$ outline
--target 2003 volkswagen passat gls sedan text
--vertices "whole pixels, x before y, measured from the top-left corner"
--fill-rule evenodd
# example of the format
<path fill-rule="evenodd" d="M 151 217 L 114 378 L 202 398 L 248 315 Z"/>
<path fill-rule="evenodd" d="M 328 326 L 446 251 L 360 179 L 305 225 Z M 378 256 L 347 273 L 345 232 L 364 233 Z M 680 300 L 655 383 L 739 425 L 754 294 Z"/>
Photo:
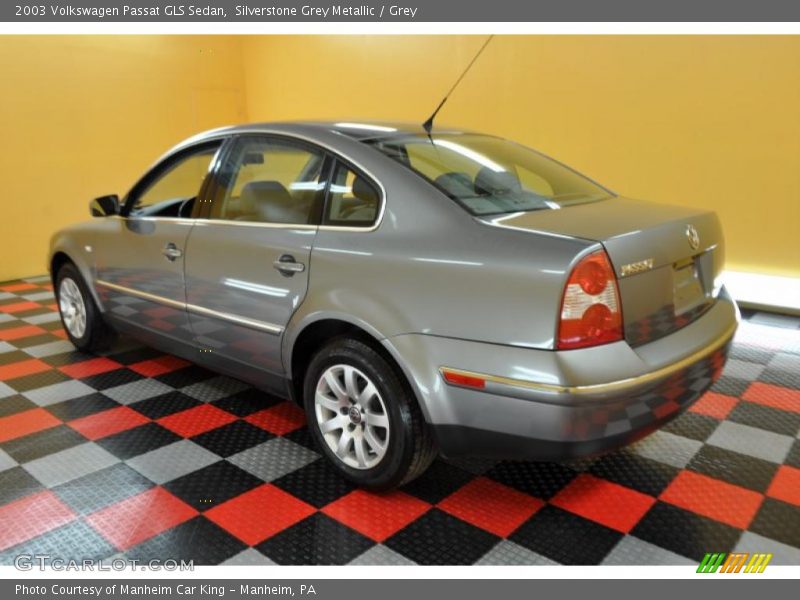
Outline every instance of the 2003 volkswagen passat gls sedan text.
<path fill-rule="evenodd" d="M 57 232 L 51 242 L 50 266 L 65 330 L 81 350 L 100 350 L 115 330 L 302 404 L 319 448 L 344 477 L 370 488 L 390 488 L 422 474 L 438 452 L 451 456 L 468 454 L 551 460 L 594 454 L 637 440 L 681 413 L 718 378 L 739 318 L 737 308 L 719 281 L 723 260 L 723 236 L 714 212 L 626 199 L 537 152 L 498 137 L 468 132 L 391 124 L 307 123 L 249 125 L 215 130 L 187 140 L 166 154 L 122 199 L 107 195 L 91 202 L 92 220 Z"/>

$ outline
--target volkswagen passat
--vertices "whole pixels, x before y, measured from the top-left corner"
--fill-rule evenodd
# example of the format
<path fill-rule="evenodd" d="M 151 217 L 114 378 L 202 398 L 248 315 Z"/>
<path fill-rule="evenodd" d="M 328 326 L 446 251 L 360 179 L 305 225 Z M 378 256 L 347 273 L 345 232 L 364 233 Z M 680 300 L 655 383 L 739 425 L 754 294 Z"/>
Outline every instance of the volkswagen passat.
<path fill-rule="evenodd" d="M 505 139 L 471 132 L 390 124 L 308 123 L 250 125 L 216 130 L 191 138 L 165 154 L 123 198 L 104 196 L 91 202 L 92 221 L 63 229 L 52 237 L 50 265 L 64 328 L 79 350 L 101 350 L 116 331 L 302 404 L 317 445 L 342 475 L 363 486 L 388 489 L 422 474 L 436 455 L 481 455 L 552 460 L 595 454 L 635 441 L 681 413 L 718 378 L 738 321 L 738 310 L 720 282 L 724 247 L 719 221 L 711 211 L 625 199 L 544 155 Z"/>

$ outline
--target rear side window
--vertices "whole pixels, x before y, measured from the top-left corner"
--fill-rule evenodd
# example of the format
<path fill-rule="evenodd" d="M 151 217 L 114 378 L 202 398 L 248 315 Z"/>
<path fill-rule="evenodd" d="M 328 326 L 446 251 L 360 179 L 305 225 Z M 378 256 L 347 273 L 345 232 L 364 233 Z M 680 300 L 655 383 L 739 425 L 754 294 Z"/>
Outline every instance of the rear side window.
<path fill-rule="evenodd" d="M 313 215 L 325 186 L 322 170 L 325 157 L 323 153 L 284 139 L 264 137 L 239 139 L 223 166 L 220 175 L 223 192 L 216 197 L 210 218 L 237 221 L 282 224 L 309 224 L 314 220 Z"/>
<path fill-rule="evenodd" d="M 609 191 L 567 167 L 539 153 L 515 143 L 488 135 L 472 134 L 435 134 L 431 135 L 401 135 L 367 142 L 391 158 L 415 171 L 453 199 L 475 216 L 540 210 L 561 209 L 574 205 L 608 199 L 613 196 Z"/>
<path fill-rule="evenodd" d="M 337 163 L 334 169 L 322 224 L 328 225 L 356 227 L 370 227 L 375 223 L 379 214 L 381 203 L 381 197 L 377 186 L 370 179 L 341 163 Z"/>

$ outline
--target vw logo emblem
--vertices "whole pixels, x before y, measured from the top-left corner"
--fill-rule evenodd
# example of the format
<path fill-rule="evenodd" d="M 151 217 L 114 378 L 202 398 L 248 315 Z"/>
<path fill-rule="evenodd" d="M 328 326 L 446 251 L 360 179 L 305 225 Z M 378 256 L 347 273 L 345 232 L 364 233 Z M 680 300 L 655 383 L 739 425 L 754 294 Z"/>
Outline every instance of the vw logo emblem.
<path fill-rule="evenodd" d="M 686 234 L 690 247 L 695 250 L 699 248 L 700 242 L 699 234 L 693 225 L 688 225 L 686 229 Z"/>
<path fill-rule="evenodd" d="M 361 422 L 362 416 L 360 411 L 357 406 L 352 406 L 349 411 L 349 418 L 353 424 L 358 424 Z"/>

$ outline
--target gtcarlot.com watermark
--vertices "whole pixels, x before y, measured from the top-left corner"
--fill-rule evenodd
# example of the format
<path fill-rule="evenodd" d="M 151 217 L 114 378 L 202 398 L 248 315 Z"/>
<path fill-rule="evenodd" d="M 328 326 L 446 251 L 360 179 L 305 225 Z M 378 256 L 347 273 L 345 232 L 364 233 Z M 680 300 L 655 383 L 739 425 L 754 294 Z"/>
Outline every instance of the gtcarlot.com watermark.
<path fill-rule="evenodd" d="M 45 554 L 21 554 L 14 558 L 14 565 L 17 570 L 26 571 L 36 570 L 71 571 L 81 572 L 86 571 L 102 572 L 139 570 L 144 571 L 150 570 L 157 571 L 194 571 L 194 561 L 189 561 L 169 559 L 156 559 L 144 561 L 124 558 L 115 558 L 102 560 L 84 559 L 79 560 L 71 559 L 65 559 Z"/>

